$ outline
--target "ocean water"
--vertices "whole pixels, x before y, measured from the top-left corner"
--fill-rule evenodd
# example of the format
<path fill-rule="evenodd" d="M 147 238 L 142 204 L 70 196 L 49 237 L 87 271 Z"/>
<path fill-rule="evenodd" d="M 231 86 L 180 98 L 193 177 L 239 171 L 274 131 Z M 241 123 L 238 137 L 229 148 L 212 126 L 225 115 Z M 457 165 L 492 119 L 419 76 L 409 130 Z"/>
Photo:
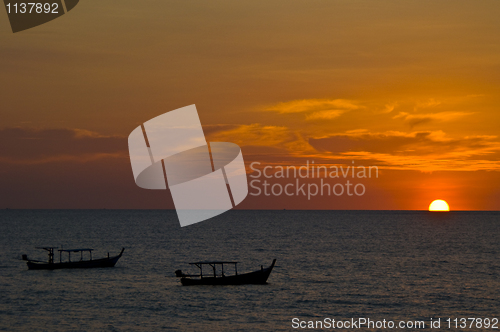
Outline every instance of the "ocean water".
<path fill-rule="evenodd" d="M 500 212 L 464 212 L 437 213 L 409 211 L 231 211 L 210 220 L 184 228 L 179 227 L 174 211 L 122 210 L 2 210 L 0 216 L 0 331 L 291 331 L 293 318 L 311 322 L 328 318 L 339 320 L 366 318 L 374 320 L 405 321 L 456 318 L 500 318 Z M 238 272 L 252 271 L 270 264 L 273 258 L 278 259 L 267 285 L 217 286 L 182 286 L 173 273 L 177 269 L 194 272 L 187 263 L 199 260 L 239 260 Z M 114 268 L 79 270 L 29 271 L 20 257 L 25 253 L 31 258 L 45 259 L 45 253 L 34 246 L 62 246 L 66 248 L 95 248 L 94 258 L 117 254 L 122 247 L 126 248 L 123 256 Z M 475 326 L 463 330 L 493 330 Z"/>

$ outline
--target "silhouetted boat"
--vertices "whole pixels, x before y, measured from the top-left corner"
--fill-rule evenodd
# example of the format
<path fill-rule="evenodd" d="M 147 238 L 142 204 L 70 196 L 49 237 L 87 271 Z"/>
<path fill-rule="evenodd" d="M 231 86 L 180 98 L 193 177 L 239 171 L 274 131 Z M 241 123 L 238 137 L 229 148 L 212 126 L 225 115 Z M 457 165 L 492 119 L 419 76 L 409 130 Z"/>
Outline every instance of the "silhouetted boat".
<path fill-rule="evenodd" d="M 26 254 L 21 256 L 23 260 L 27 261 L 28 270 L 50 270 L 59 269 L 82 268 L 92 268 L 113 267 L 122 255 L 125 248 L 122 249 L 119 255 L 110 257 L 108 252 L 108 258 L 92 259 L 92 249 L 59 249 L 59 262 L 54 262 L 54 250 L 58 247 L 37 247 L 37 249 L 42 249 L 48 251 L 48 261 L 46 262 L 28 259 Z M 80 260 L 76 261 L 71 261 L 71 253 L 80 253 Z M 83 252 L 89 252 L 90 260 L 83 260 Z M 68 261 L 62 261 L 62 252 L 68 253 Z"/>
<path fill-rule="evenodd" d="M 265 284 L 275 264 L 276 260 L 275 258 L 271 265 L 265 269 L 261 265 L 261 269 L 253 272 L 242 274 L 238 274 L 237 269 L 237 262 L 217 261 L 208 261 L 189 263 L 196 266 L 200 269 L 200 275 L 191 275 L 185 274 L 180 270 L 175 271 L 176 276 L 181 278 L 180 280 L 182 284 L 186 286 L 191 285 L 230 285 L 253 284 Z M 234 264 L 235 275 L 226 276 L 224 273 L 224 264 Z M 203 275 L 203 265 L 208 265 L 212 268 L 213 272 L 208 275 Z M 216 269 L 217 264 L 221 266 L 221 274 L 217 276 Z"/>

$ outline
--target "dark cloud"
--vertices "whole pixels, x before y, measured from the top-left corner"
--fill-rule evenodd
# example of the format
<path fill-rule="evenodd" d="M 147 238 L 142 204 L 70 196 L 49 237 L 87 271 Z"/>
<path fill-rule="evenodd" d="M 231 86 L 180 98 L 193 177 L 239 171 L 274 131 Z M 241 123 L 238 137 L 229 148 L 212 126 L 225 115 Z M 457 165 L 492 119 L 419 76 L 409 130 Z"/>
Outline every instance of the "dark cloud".
<path fill-rule="evenodd" d="M 420 118 L 415 118 L 408 120 L 408 124 L 410 125 L 410 128 L 414 128 L 415 126 L 424 124 L 429 123 L 434 119 L 430 117 L 422 117 Z"/>
<path fill-rule="evenodd" d="M 204 132 L 206 136 L 211 136 L 209 135 L 213 134 L 224 131 L 232 130 L 237 128 L 241 125 L 229 124 L 216 124 L 214 125 L 202 125 L 203 129 Z"/>
<path fill-rule="evenodd" d="M 443 153 L 449 153 L 454 151 L 461 152 L 465 152 L 469 154 L 483 154 L 487 151 L 491 151 L 499 149 L 499 144 L 495 137 L 485 136 L 466 137 L 453 139 L 446 138 L 442 132 L 418 132 L 407 134 L 395 132 L 391 133 L 370 133 L 340 134 L 322 138 L 310 138 L 308 143 L 320 152 L 330 152 L 335 154 L 349 152 L 363 152 L 380 153 L 396 155 L 425 155 Z"/>
<path fill-rule="evenodd" d="M 44 129 L 22 128 L 5 128 L 0 130 L 0 208 L 170 208 L 174 208 L 169 192 L 165 190 L 144 190 L 135 185 L 129 158 L 127 137 L 100 135 L 94 132 L 76 129 Z"/>
<path fill-rule="evenodd" d="M 86 159 L 101 155 L 126 154 L 128 149 L 127 137 L 111 136 L 103 136 L 93 132 L 76 129 L 44 129 L 22 128 L 5 128 L 0 130 L 0 157 L 3 161 L 24 162 L 40 162 L 61 159 Z"/>
<path fill-rule="evenodd" d="M 475 113 L 469 112 L 450 111 L 446 112 L 442 112 L 421 114 L 410 114 L 406 112 L 401 112 L 392 119 L 402 118 L 412 129 L 416 126 L 429 123 L 435 121 L 443 122 L 444 121 L 450 121 L 474 114 Z M 440 103 L 434 102 L 433 103 L 425 105 L 426 107 L 438 105 Z"/>

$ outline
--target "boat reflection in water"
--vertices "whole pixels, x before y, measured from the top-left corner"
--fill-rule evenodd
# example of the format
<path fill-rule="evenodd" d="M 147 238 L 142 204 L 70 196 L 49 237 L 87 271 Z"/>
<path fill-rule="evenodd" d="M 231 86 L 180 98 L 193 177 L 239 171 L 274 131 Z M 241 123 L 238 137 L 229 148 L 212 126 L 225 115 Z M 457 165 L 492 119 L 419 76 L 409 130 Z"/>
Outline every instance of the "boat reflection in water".
<path fill-rule="evenodd" d="M 237 267 L 238 262 L 222 261 L 206 261 L 189 263 L 198 267 L 200 271 L 200 275 L 193 275 L 185 274 L 180 270 L 175 271 L 176 276 L 181 278 L 180 280 L 182 284 L 186 286 L 191 285 L 231 285 L 254 284 L 266 284 L 268 278 L 275 264 L 276 260 L 275 258 L 269 267 L 265 268 L 261 265 L 261 269 L 250 273 L 238 274 Z M 229 265 L 234 265 L 235 274 L 233 275 L 226 276 L 224 272 L 224 264 Z M 203 275 L 203 266 L 208 266 L 213 270 L 207 275 Z M 217 275 L 217 266 L 220 266 L 221 274 Z"/>
<path fill-rule="evenodd" d="M 97 259 L 92 259 L 92 253 L 93 249 L 85 248 L 87 249 L 58 249 L 59 253 L 59 262 L 54 262 L 54 250 L 59 247 L 37 247 L 37 249 L 42 249 L 48 251 L 48 261 L 44 262 L 30 259 L 27 258 L 27 255 L 22 255 L 23 260 L 27 261 L 28 270 L 50 270 L 59 269 L 82 268 L 90 268 L 113 267 L 122 255 L 125 248 L 122 248 L 120 254 L 110 257 L 108 252 L 108 257 Z M 80 260 L 71 261 L 71 253 L 80 253 Z M 88 251 L 89 259 L 87 260 L 83 260 L 83 253 Z M 68 261 L 63 261 L 62 256 L 63 253 L 68 253 Z"/>

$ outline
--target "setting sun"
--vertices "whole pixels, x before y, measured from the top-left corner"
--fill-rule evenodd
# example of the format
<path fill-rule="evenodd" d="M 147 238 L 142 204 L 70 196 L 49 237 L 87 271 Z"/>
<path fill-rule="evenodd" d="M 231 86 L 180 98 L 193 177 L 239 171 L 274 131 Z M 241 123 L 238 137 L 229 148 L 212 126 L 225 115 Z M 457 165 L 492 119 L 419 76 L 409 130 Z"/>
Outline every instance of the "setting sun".
<path fill-rule="evenodd" d="M 429 211 L 449 211 L 449 206 L 447 202 L 443 200 L 434 200 L 429 206 Z"/>

